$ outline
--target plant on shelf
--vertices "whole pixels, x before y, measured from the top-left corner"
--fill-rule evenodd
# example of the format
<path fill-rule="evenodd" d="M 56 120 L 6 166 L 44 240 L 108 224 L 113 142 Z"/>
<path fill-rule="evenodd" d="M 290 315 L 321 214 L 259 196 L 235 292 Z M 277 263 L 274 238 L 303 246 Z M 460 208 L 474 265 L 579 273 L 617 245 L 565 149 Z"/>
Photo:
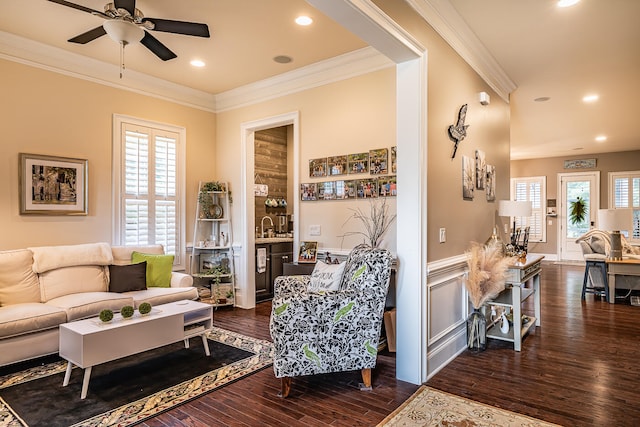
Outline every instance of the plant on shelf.
<path fill-rule="evenodd" d="M 216 265 L 211 268 L 201 272 L 208 276 L 212 276 L 211 281 L 211 285 L 212 297 L 214 301 L 218 304 L 222 304 L 226 303 L 226 298 L 223 297 L 220 287 L 222 277 L 228 276 L 230 273 L 230 269 L 226 266 L 220 265 Z"/>
<path fill-rule="evenodd" d="M 210 182 L 206 182 L 202 184 L 198 196 L 198 201 L 200 208 L 201 216 L 208 219 L 214 218 L 213 205 L 214 207 L 214 200 L 210 193 L 216 191 L 225 191 L 225 185 L 217 181 L 212 181 Z"/>
<path fill-rule="evenodd" d="M 378 247 L 382 238 L 396 218 L 396 214 L 391 215 L 387 203 L 386 198 L 370 199 L 370 209 L 368 215 L 359 208 L 351 209 L 353 213 L 345 222 L 345 224 L 351 220 L 356 219 L 360 221 L 364 227 L 364 231 L 355 231 L 347 232 L 341 236 L 343 240 L 346 236 L 359 235 L 365 237 L 365 243 L 374 248 Z"/>
<path fill-rule="evenodd" d="M 585 218 L 587 209 L 585 200 L 579 197 L 575 201 L 571 202 L 569 216 L 571 223 L 575 225 L 583 222 Z"/>
<path fill-rule="evenodd" d="M 110 322 L 113 318 L 113 311 L 109 309 L 104 309 L 99 313 L 99 317 L 102 322 L 106 323 Z"/>
<path fill-rule="evenodd" d="M 486 345 L 486 319 L 480 309 L 486 302 L 494 298 L 505 289 L 505 283 L 508 267 L 515 261 L 515 257 L 506 257 L 502 255 L 501 246 L 496 244 L 485 245 L 473 242 L 470 249 L 466 251 L 468 271 L 465 283 L 469 298 L 474 310 L 467 320 L 467 331 L 468 349 L 476 351 L 483 350 Z"/>
<path fill-rule="evenodd" d="M 144 316 L 150 314 L 152 307 L 150 303 L 146 302 L 145 302 L 141 304 L 140 305 L 138 309 L 139 313 Z"/>
<path fill-rule="evenodd" d="M 120 311 L 121 314 L 124 319 L 131 319 L 134 313 L 134 309 L 132 306 L 128 305 L 124 306 L 123 306 Z"/>

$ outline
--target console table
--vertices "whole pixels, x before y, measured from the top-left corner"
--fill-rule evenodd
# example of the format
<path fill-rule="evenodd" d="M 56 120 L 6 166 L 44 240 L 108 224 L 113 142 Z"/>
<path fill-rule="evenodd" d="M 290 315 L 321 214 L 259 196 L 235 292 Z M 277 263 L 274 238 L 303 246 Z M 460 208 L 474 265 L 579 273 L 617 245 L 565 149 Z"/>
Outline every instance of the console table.
<path fill-rule="evenodd" d="M 609 303 L 615 303 L 616 276 L 640 276 L 640 259 L 627 259 L 617 260 L 607 259 L 606 261 L 608 273 L 609 299 Z M 628 288 L 633 289 L 640 289 L 640 279 L 632 283 L 628 283 Z"/>
<path fill-rule="evenodd" d="M 513 342 L 515 351 L 520 351 L 523 337 L 532 327 L 541 325 L 540 296 L 540 285 L 541 263 L 544 256 L 536 255 L 527 255 L 525 262 L 517 262 L 509 267 L 506 282 L 506 289 L 499 294 L 493 301 L 487 303 L 487 305 L 501 306 L 510 308 L 513 315 L 513 325 L 506 334 L 502 333 L 498 324 L 496 324 L 489 328 L 487 332 L 487 337 L 506 341 Z M 528 317 L 528 322 L 522 324 L 522 302 L 532 296 L 534 297 L 534 311 L 535 317 Z M 525 285 L 530 281 L 532 286 L 528 287 Z"/>

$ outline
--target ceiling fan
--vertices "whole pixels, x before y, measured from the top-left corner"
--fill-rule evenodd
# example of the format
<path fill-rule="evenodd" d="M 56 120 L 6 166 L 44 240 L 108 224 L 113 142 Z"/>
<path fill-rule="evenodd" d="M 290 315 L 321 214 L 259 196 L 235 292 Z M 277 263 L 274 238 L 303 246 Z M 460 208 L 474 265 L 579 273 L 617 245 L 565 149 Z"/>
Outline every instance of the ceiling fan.
<path fill-rule="evenodd" d="M 111 3 L 106 4 L 103 12 L 63 0 L 49 0 L 49 1 L 95 15 L 106 19 L 102 25 L 70 39 L 68 41 L 73 43 L 86 44 L 106 34 L 123 46 L 130 43 L 134 43 L 138 41 L 165 62 L 178 56 L 146 30 L 150 30 L 202 37 L 210 37 L 208 25 L 199 23 L 153 18 L 146 18 L 136 6 L 136 0 L 115 0 Z"/>

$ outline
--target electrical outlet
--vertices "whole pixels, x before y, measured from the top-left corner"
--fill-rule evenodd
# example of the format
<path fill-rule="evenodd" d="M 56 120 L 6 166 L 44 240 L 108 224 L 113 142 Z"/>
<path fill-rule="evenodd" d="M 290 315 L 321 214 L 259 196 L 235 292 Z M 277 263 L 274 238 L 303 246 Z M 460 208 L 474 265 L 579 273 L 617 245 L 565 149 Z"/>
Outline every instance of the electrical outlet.
<path fill-rule="evenodd" d="M 310 236 L 320 236 L 321 234 L 321 226 L 319 225 L 310 225 L 309 228 L 309 232 Z"/>
<path fill-rule="evenodd" d="M 446 229 L 444 228 L 440 228 L 439 231 L 439 242 L 442 243 L 446 242 Z"/>

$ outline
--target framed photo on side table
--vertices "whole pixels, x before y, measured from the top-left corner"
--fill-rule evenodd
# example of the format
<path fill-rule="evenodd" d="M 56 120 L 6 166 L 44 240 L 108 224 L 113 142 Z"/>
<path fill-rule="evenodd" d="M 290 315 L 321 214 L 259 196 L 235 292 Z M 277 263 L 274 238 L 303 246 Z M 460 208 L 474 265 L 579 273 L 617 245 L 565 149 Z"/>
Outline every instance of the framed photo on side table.
<path fill-rule="evenodd" d="M 315 263 L 317 254 L 317 241 L 301 241 L 300 244 L 298 259 L 298 263 Z"/>
<path fill-rule="evenodd" d="M 87 191 L 88 160 L 80 159 L 42 155 L 19 153 L 20 214 L 59 215 L 88 215 Z"/>

